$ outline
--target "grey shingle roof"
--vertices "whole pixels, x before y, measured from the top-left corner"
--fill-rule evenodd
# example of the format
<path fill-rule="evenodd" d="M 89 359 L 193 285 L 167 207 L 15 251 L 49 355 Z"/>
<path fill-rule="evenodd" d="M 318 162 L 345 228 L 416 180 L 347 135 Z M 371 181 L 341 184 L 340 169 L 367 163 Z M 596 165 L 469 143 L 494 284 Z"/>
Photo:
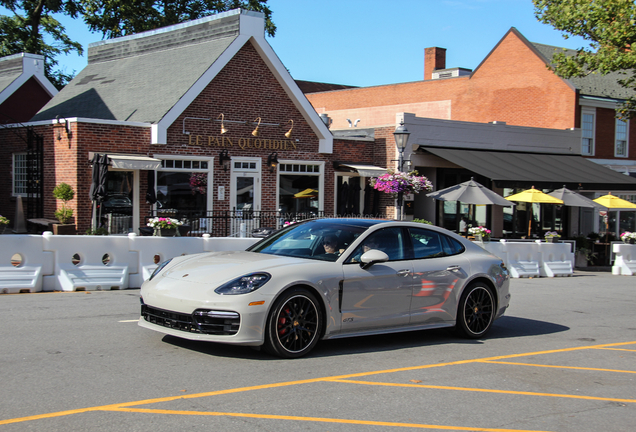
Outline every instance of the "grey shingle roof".
<path fill-rule="evenodd" d="M 211 17 L 150 32 L 89 45 L 89 64 L 34 117 L 32 121 L 52 119 L 56 117 L 76 117 L 156 123 L 167 113 L 217 59 L 239 34 L 239 16 L 235 14 L 219 18 Z"/>
<path fill-rule="evenodd" d="M 21 55 L 13 55 L 0 59 L 0 93 L 3 91 L 21 75 L 23 71 L 23 61 Z"/>
<path fill-rule="evenodd" d="M 612 98 L 617 99 L 626 99 L 634 95 L 634 92 L 621 86 L 616 82 L 620 79 L 625 79 L 628 75 L 617 72 L 613 72 L 606 75 L 596 74 L 591 74 L 582 78 L 575 77 L 568 79 L 580 92 L 581 95 Z M 574 55 L 576 50 L 567 49 L 559 47 L 535 43 L 531 44 L 551 63 L 554 54 L 558 52 L 564 52 L 568 55 Z"/>

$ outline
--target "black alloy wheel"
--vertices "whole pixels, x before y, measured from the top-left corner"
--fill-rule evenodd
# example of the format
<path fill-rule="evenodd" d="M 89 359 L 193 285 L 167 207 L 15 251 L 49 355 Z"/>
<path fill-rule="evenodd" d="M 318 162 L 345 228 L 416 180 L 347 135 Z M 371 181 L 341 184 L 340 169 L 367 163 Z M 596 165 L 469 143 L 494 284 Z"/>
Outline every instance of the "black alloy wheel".
<path fill-rule="evenodd" d="M 296 288 L 286 292 L 277 300 L 268 317 L 265 349 L 272 354 L 285 358 L 296 358 L 306 355 L 318 342 L 322 326 L 322 317 L 318 301 L 312 293 L 302 288 Z"/>
<path fill-rule="evenodd" d="M 491 289 L 483 283 L 476 283 L 467 287 L 462 294 L 458 308 L 456 328 L 462 336 L 475 339 L 480 338 L 486 334 L 490 328 L 494 319 L 495 307 L 495 300 Z"/>

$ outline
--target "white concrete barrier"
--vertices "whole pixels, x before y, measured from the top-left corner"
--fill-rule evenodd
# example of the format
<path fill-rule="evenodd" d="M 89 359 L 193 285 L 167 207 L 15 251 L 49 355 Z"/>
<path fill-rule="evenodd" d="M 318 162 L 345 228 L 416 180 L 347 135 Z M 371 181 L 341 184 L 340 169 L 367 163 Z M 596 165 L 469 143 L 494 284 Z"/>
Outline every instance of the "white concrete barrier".
<path fill-rule="evenodd" d="M 613 244 L 612 249 L 615 255 L 614 265 L 612 267 L 612 274 L 617 275 L 632 275 L 636 274 L 636 245 L 632 244 L 624 244 L 616 243 L 618 244 Z"/>
<path fill-rule="evenodd" d="M 494 242 L 487 242 L 483 243 L 477 242 L 479 245 L 492 254 L 502 259 L 504 265 L 508 266 L 508 256 L 506 246 L 506 240 L 502 240 Z"/>
<path fill-rule="evenodd" d="M 71 291 L 84 290 L 100 290 L 125 289 L 129 287 L 128 281 L 130 266 L 137 267 L 137 257 L 128 250 L 128 238 L 121 236 L 73 236 L 53 235 L 49 232 L 44 232 L 44 250 L 53 252 L 55 256 L 55 290 Z"/>
<path fill-rule="evenodd" d="M 163 237 L 137 236 L 133 233 L 128 235 L 129 246 L 129 250 L 137 253 L 138 259 L 138 271 L 131 272 L 129 283 L 129 287 L 134 288 L 140 287 L 143 282 L 148 279 L 159 263 L 177 256 L 186 255 L 204 252 L 204 244 L 201 237 Z"/>
<path fill-rule="evenodd" d="M 540 277 L 540 272 L 539 265 L 540 261 L 539 244 L 532 242 L 505 242 L 505 248 L 508 259 L 507 266 L 510 271 L 512 277 L 516 278 L 531 277 Z"/>
<path fill-rule="evenodd" d="M 572 243 L 552 243 L 536 241 L 539 247 L 539 257 L 540 261 L 539 265 L 540 275 L 545 277 L 566 276 L 571 276 L 573 273 L 575 256 L 572 250 Z"/>
<path fill-rule="evenodd" d="M 54 258 L 53 253 L 43 251 L 43 240 L 41 236 L 4 235 L 0 237 L 0 293 L 38 292 L 43 290 L 43 275 L 53 275 L 54 269 Z"/>

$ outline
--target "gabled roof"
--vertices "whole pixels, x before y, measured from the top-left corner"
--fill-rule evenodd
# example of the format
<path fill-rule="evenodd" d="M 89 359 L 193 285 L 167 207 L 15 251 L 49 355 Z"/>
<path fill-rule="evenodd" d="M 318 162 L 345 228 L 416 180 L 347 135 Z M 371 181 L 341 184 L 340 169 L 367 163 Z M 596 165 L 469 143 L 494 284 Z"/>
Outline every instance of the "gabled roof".
<path fill-rule="evenodd" d="M 152 144 L 166 144 L 166 133 L 168 128 L 193 101 L 246 43 L 251 42 L 286 92 L 319 138 L 321 152 L 331 152 L 333 139 L 329 131 L 293 80 L 266 40 L 264 34 L 264 19 L 262 13 L 238 9 L 227 12 L 156 30 L 120 38 L 89 44 L 88 65 L 69 84 L 34 117 L 32 121 L 53 119 L 57 116 L 67 118 L 78 117 L 133 122 L 144 122 L 152 125 Z"/>
<path fill-rule="evenodd" d="M 619 99 L 626 99 L 634 95 L 634 91 L 623 87 L 618 83 L 618 80 L 627 78 L 629 76 L 618 72 L 612 72 L 605 75 L 594 73 L 584 77 L 572 77 L 567 80 L 578 89 L 581 95 Z M 562 52 L 569 56 L 574 54 L 578 51 L 549 45 L 534 43 L 533 44 L 536 49 L 545 59 L 547 64 L 551 64 L 554 54 Z"/>
<path fill-rule="evenodd" d="M 0 58 L 0 105 L 33 76 L 43 89 L 52 97 L 58 92 L 51 82 L 44 76 L 44 56 L 25 53 L 20 53 Z"/>

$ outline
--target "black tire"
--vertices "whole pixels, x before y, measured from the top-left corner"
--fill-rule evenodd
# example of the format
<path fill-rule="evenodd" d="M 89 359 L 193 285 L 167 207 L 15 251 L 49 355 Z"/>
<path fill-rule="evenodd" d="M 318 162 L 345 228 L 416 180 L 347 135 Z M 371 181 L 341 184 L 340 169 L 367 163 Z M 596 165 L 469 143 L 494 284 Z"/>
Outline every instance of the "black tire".
<path fill-rule="evenodd" d="M 482 338 L 490 329 L 494 320 L 496 303 L 494 295 L 490 287 L 483 283 L 476 282 L 468 286 L 461 295 L 457 313 L 456 324 L 456 329 L 460 336 L 475 339 Z"/>
<path fill-rule="evenodd" d="M 271 354 L 284 358 L 296 358 L 304 356 L 312 350 L 319 340 L 323 324 L 323 320 L 319 301 L 311 292 L 303 288 L 294 288 L 284 293 L 277 299 L 268 316 L 267 321 L 264 349 Z"/>

